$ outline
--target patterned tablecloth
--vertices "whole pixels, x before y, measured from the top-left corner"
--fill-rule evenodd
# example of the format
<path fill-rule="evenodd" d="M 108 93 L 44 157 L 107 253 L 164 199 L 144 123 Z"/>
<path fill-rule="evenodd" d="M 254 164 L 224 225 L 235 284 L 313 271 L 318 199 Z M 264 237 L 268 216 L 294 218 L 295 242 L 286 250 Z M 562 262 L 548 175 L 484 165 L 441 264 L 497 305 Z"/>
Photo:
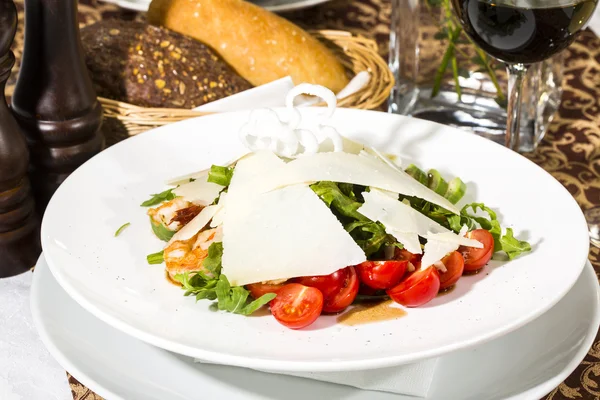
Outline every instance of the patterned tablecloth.
<path fill-rule="evenodd" d="M 563 100 L 560 110 L 544 140 L 536 152 L 527 156 L 546 170 L 567 187 L 584 210 L 600 204 L 600 39 L 587 30 L 567 51 Z M 305 27 L 349 30 L 378 40 L 382 56 L 386 54 L 389 30 L 390 0 L 334 0 L 316 8 L 295 12 L 285 16 Z M 586 358 L 568 379 L 543 399 L 547 400 L 580 399 L 585 400 L 600 399 L 600 334 Z M 143 15 L 121 10 L 114 6 L 91 0 L 81 0 L 79 8 L 81 26 L 106 18 L 143 19 Z M 97 400 L 102 399 L 69 375 L 74 400 Z M 21 54 L 23 39 L 23 0 L 17 0 L 20 20 L 19 29 L 13 48 L 18 60 Z M 600 249 L 592 247 L 589 258 L 600 277 Z M 9 96 L 12 91 L 19 61 L 7 88 Z M 107 143 L 113 143 L 122 139 L 107 131 Z"/>

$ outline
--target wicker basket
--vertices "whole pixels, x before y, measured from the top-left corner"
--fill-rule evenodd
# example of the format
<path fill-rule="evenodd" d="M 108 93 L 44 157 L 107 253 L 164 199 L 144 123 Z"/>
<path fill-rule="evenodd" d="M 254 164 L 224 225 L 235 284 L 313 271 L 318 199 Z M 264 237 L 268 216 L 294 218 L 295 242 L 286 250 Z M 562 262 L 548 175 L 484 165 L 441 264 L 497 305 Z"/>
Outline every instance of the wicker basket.
<path fill-rule="evenodd" d="M 351 76 L 353 76 L 362 71 L 367 71 L 372 75 L 369 83 L 359 91 L 338 101 L 338 106 L 361 109 L 374 109 L 378 107 L 387 99 L 394 84 L 394 78 L 386 63 L 378 53 L 377 45 L 375 41 L 343 31 L 322 30 L 310 32 L 334 51 Z M 104 109 L 105 117 L 118 119 L 125 127 L 129 135 L 135 135 L 155 127 L 190 118 L 206 115 L 209 113 L 183 109 L 161 108 L 146 108 L 100 97 L 100 101 Z"/>

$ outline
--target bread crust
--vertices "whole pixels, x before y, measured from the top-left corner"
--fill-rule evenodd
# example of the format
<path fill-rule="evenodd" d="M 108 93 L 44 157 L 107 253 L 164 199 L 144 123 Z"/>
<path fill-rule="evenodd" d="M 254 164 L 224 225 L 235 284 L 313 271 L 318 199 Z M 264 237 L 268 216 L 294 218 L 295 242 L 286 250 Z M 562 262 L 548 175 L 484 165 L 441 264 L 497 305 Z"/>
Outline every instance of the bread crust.
<path fill-rule="evenodd" d="M 315 38 L 294 24 L 260 7 L 242 0 L 152 0 L 147 16 L 149 22 L 190 36 L 210 46 L 243 77 L 256 86 L 261 85 L 286 76 L 291 76 L 295 84 L 310 83 L 322 85 L 336 92 L 340 91 L 348 82 L 345 69 L 333 53 Z"/>

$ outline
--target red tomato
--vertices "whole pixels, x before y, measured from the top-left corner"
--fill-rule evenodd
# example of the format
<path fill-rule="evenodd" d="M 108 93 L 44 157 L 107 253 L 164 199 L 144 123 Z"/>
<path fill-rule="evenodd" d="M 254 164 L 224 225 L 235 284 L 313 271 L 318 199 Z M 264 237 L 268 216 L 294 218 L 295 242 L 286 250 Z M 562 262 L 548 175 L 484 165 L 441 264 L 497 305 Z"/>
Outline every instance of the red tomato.
<path fill-rule="evenodd" d="M 454 285 L 459 279 L 462 276 L 464 268 L 464 261 L 462 256 L 458 251 L 454 251 L 441 260 L 446 268 L 446 272 L 442 272 L 438 270 L 439 277 L 440 281 L 440 286 L 439 290 L 444 290 Z"/>
<path fill-rule="evenodd" d="M 270 293 L 277 293 L 285 284 L 272 285 L 274 284 L 253 283 L 255 284 L 249 284 L 244 287 L 249 291 L 251 296 L 255 299 L 259 299 L 262 295 Z"/>
<path fill-rule="evenodd" d="M 415 268 L 419 269 L 421 265 L 421 262 L 422 254 L 414 254 L 405 249 L 396 249 L 395 254 L 395 259 L 398 260 L 406 260 L 412 263 Z"/>
<path fill-rule="evenodd" d="M 323 312 L 332 313 L 337 313 L 342 311 L 350 305 L 355 299 L 359 289 L 359 280 L 354 267 L 351 266 L 346 268 L 347 274 L 341 289 L 336 293 L 326 298 L 323 308 Z"/>
<path fill-rule="evenodd" d="M 478 248 L 461 246 L 458 250 L 462 255 L 464 259 L 464 272 L 475 272 L 479 270 L 489 262 L 493 254 L 494 244 L 494 239 L 490 232 L 484 229 L 476 229 L 466 234 L 466 237 L 472 239 L 476 240 L 482 243 L 484 247 L 482 248 Z"/>
<path fill-rule="evenodd" d="M 376 289 L 387 289 L 397 284 L 404 275 L 407 269 L 408 261 L 388 260 L 390 261 L 366 261 L 356 266 L 356 269 L 361 282 L 370 287 Z"/>
<path fill-rule="evenodd" d="M 273 315 L 278 322 L 287 327 L 293 329 L 301 329 L 313 323 L 320 315 L 323 308 L 323 295 L 318 289 L 294 283 L 283 285 L 283 287 L 277 291 L 277 297 L 271 301 L 270 308 Z"/>
<path fill-rule="evenodd" d="M 399 283 L 399 284 L 386 292 L 394 301 L 407 307 L 418 307 L 432 300 L 438 293 L 440 285 L 440 279 L 437 271 L 435 267 L 429 267 L 424 270 L 418 270 Z"/>
<path fill-rule="evenodd" d="M 349 271 L 345 268 L 335 272 L 332 274 L 324 276 L 319 276 L 301 277 L 295 279 L 292 281 L 310 287 L 315 287 L 321 291 L 325 299 L 340 291 L 346 280 Z"/>

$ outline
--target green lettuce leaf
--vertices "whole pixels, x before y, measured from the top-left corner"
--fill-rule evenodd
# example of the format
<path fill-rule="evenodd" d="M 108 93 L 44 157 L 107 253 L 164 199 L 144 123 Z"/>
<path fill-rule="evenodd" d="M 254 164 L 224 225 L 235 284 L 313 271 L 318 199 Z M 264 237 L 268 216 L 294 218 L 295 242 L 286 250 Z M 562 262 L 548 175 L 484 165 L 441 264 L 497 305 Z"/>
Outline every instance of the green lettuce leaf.
<path fill-rule="evenodd" d="M 212 165 L 210 170 L 208 174 L 207 182 L 212 182 L 224 186 L 229 186 L 233 175 L 234 169 L 233 167 L 224 167 L 220 166 Z"/>
<path fill-rule="evenodd" d="M 131 224 L 132 223 L 128 222 L 122 225 L 122 226 L 118 228 L 114 235 L 116 237 L 118 237 L 127 227 L 131 225 Z"/>
<path fill-rule="evenodd" d="M 186 290 L 183 296 L 195 296 L 197 301 L 203 299 L 214 300 L 217 298 L 215 289 L 217 283 L 216 279 L 209 278 L 197 273 L 190 276 L 189 271 L 182 274 L 178 274 L 173 277 L 174 280 L 182 284 L 183 289 Z"/>
<path fill-rule="evenodd" d="M 529 243 L 525 241 L 520 241 L 514 237 L 512 228 L 507 228 L 505 234 L 500 239 L 501 246 L 502 250 L 506 253 L 511 260 L 525 252 L 531 251 L 531 247 Z"/>
<path fill-rule="evenodd" d="M 365 253 L 367 257 L 371 256 L 379 251 L 383 245 L 399 245 L 395 240 L 390 237 L 385 230 L 385 228 L 380 222 L 366 221 L 354 221 L 345 226 L 346 231 L 352 236 L 355 241 Z"/>
<path fill-rule="evenodd" d="M 208 256 L 203 260 L 202 266 L 205 268 L 215 276 L 219 276 L 221 272 L 222 264 L 223 245 L 222 242 L 213 242 L 208 249 Z"/>
<path fill-rule="evenodd" d="M 328 181 L 321 181 L 310 186 L 313 191 L 329 206 L 337 211 L 342 216 L 362 221 L 369 221 L 368 218 L 357 212 L 357 209 L 361 207 L 362 203 L 349 197 L 343 193 L 338 184 Z"/>
<path fill-rule="evenodd" d="M 216 292 L 219 310 L 231 312 L 236 314 L 249 315 L 251 314 L 275 298 L 276 294 L 272 293 L 266 294 L 255 300 L 248 303 L 249 293 L 244 287 L 239 286 L 235 287 L 231 287 L 229 282 L 225 276 L 221 275 L 216 285 Z"/>
<path fill-rule="evenodd" d="M 372 221 L 357 211 L 362 205 L 356 193 L 354 185 L 344 184 L 338 184 L 328 181 L 323 181 L 311 185 L 311 189 L 329 206 L 356 242 L 362 249 L 368 257 L 380 251 L 382 245 L 397 243 L 394 239 L 386 233 L 385 228 L 382 224 Z M 366 189 L 359 186 L 361 192 Z"/>
<path fill-rule="evenodd" d="M 508 256 L 510 260 L 526 252 L 531 251 L 531 247 L 529 243 L 525 241 L 520 241 L 514 237 L 513 231 L 510 227 L 506 229 L 506 233 L 502 236 L 502 229 L 498 220 L 495 211 L 481 203 L 471 203 L 464 206 L 461 212 L 461 223 L 465 222 L 471 231 L 471 226 L 477 223 L 480 227 L 489 231 L 492 235 L 494 239 L 494 253 L 504 251 Z M 469 213 L 469 208 L 475 213 L 479 210 L 487 213 L 487 217 Z"/>
<path fill-rule="evenodd" d="M 225 275 L 221 274 L 223 246 L 219 241 L 211 244 L 208 250 L 209 255 L 203 262 L 203 267 L 209 271 L 212 276 L 200 272 L 177 274 L 173 279 L 180 283 L 185 291 L 184 296 L 195 296 L 197 301 L 202 299 L 217 300 L 217 306 L 219 310 L 230 312 L 243 315 L 250 315 L 275 298 L 276 294 L 266 294 L 255 300 L 251 301 L 249 293 L 243 286 L 232 287 Z"/>
<path fill-rule="evenodd" d="M 172 238 L 175 233 L 175 231 L 170 230 L 165 226 L 161 223 L 159 223 L 155 222 L 152 218 L 150 218 L 152 229 L 155 235 L 161 240 L 167 242 Z"/>
<path fill-rule="evenodd" d="M 151 195 L 152 197 L 141 204 L 142 207 L 148 207 L 156 205 L 161 203 L 165 201 L 169 201 L 174 199 L 177 196 L 172 191 L 176 188 L 172 188 L 164 191 L 160 193 Z"/>
<path fill-rule="evenodd" d="M 154 253 L 147 256 L 147 260 L 148 264 L 154 265 L 155 264 L 160 264 L 164 262 L 164 251 L 159 251 L 161 252 Z"/>

